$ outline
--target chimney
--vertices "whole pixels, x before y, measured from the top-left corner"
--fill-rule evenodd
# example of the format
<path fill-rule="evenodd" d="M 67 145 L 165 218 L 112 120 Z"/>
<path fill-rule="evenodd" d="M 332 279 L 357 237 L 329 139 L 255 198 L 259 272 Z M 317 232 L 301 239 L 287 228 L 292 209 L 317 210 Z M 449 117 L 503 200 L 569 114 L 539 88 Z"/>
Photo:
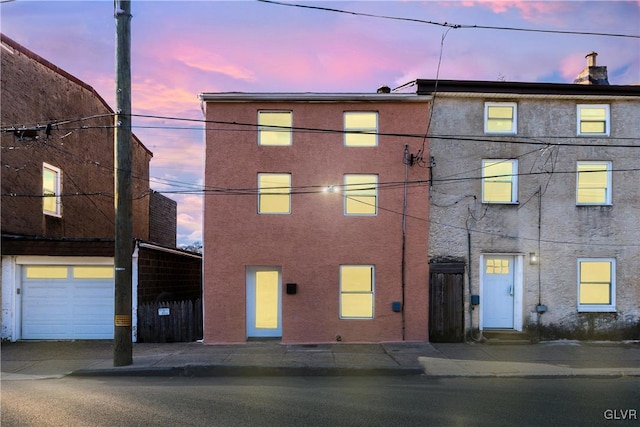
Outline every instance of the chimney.
<path fill-rule="evenodd" d="M 598 54 L 595 52 L 591 52 L 584 57 L 587 59 L 587 66 L 576 78 L 573 83 L 575 84 L 594 85 L 609 85 L 607 74 L 607 66 L 596 66 L 596 58 Z"/>

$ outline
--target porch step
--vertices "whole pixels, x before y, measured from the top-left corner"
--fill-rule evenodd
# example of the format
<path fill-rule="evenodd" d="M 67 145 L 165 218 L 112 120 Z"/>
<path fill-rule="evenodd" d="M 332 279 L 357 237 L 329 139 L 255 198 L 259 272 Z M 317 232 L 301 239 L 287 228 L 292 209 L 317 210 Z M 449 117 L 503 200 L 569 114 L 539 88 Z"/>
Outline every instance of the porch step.
<path fill-rule="evenodd" d="M 531 340 L 529 334 L 525 332 L 521 332 L 510 330 L 483 330 L 482 335 L 486 344 L 531 344 Z"/>

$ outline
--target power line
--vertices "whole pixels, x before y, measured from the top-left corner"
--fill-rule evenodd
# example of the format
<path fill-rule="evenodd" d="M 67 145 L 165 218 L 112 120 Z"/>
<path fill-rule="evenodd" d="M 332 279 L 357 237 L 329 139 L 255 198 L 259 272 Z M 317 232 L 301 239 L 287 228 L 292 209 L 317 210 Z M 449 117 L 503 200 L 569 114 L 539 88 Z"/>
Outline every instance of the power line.
<path fill-rule="evenodd" d="M 562 30 L 535 29 L 527 28 L 494 26 L 474 25 L 457 24 L 446 22 L 439 22 L 415 18 L 410 18 L 386 15 L 381 15 L 361 12 L 357 12 L 340 9 L 302 4 L 288 3 L 270 0 L 257 0 L 257 1 L 274 5 L 300 8 L 352 15 L 373 18 L 401 21 L 447 27 L 451 29 L 481 29 L 528 32 L 576 35 L 583 35 L 630 38 L 636 38 L 640 39 L 640 35 L 633 35 L 614 33 L 589 32 Z"/>

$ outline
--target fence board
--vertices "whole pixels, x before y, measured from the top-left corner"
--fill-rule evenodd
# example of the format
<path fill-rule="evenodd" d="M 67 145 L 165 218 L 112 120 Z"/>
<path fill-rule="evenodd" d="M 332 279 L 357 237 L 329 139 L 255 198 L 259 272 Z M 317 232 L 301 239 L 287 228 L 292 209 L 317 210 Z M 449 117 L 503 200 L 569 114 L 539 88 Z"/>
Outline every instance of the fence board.
<path fill-rule="evenodd" d="M 190 342 L 202 339 L 203 335 L 202 320 L 202 302 L 200 298 L 194 301 L 187 300 L 181 301 L 167 301 L 141 304 L 138 308 L 138 317 L 137 338 L 138 342 Z M 159 309 L 169 310 L 169 315 L 159 315 Z"/>

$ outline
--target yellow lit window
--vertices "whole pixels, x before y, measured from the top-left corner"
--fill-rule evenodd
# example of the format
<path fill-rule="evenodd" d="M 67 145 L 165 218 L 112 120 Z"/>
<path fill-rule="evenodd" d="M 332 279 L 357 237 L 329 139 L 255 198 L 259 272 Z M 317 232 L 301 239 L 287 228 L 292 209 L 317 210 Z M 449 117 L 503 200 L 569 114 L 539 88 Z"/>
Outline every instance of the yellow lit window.
<path fill-rule="evenodd" d="M 486 274 L 509 274 L 509 259 L 503 258 L 486 258 Z"/>
<path fill-rule="evenodd" d="M 482 166 L 483 184 L 482 193 L 483 203 L 517 203 L 517 160 L 483 160 Z"/>
<path fill-rule="evenodd" d="M 512 134 L 516 134 L 517 130 L 517 114 L 516 116 L 517 107 L 517 103 L 485 103 L 485 133 Z"/>
<path fill-rule="evenodd" d="M 582 311 L 610 311 L 614 310 L 615 302 L 615 278 L 614 273 L 615 261 L 608 259 L 583 259 L 578 262 L 579 290 L 578 288 L 579 308 Z"/>
<path fill-rule="evenodd" d="M 264 214 L 290 214 L 290 208 L 291 174 L 282 174 L 262 173 L 258 175 L 258 212 Z"/>
<path fill-rule="evenodd" d="M 42 190 L 43 198 L 43 212 L 49 215 L 60 216 L 61 211 L 60 208 L 60 197 L 61 181 L 60 179 L 61 173 L 60 169 L 45 163 L 43 166 L 42 184 L 43 188 Z"/>
<path fill-rule="evenodd" d="M 585 105 L 577 105 L 578 135 L 584 135 L 588 136 L 593 135 L 609 135 L 609 105 L 595 105 L 583 104 Z"/>
<path fill-rule="evenodd" d="M 378 175 L 369 175 L 351 174 L 344 177 L 344 211 L 345 215 L 377 215 L 377 189 Z"/>
<path fill-rule="evenodd" d="M 344 126 L 345 134 L 344 138 L 345 146 L 354 147 L 370 147 L 377 145 L 378 112 L 344 112 Z"/>
<path fill-rule="evenodd" d="M 340 288 L 341 292 L 340 309 L 340 318 L 373 318 L 373 272 L 374 268 L 370 265 L 362 265 L 348 266 L 344 265 L 340 267 Z"/>
<path fill-rule="evenodd" d="M 258 122 L 259 126 L 258 137 L 258 144 L 265 146 L 287 146 L 292 144 L 292 134 L 291 130 L 292 124 L 292 112 L 288 111 L 260 111 L 258 115 Z"/>
<path fill-rule="evenodd" d="M 611 187 L 610 183 L 611 179 L 611 162 L 579 162 L 577 165 L 577 189 L 576 200 L 577 204 L 591 204 L 600 205 L 611 204 Z"/>
<path fill-rule="evenodd" d="M 114 266 L 75 266 L 73 269 L 73 277 L 76 279 L 109 279 L 114 278 Z"/>
<path fill-rule="evenodd" d="M 66 279 L 68 276 L 68 266 L 37 265 L 25 267 L 25 274 L 27 279 Z"/>

